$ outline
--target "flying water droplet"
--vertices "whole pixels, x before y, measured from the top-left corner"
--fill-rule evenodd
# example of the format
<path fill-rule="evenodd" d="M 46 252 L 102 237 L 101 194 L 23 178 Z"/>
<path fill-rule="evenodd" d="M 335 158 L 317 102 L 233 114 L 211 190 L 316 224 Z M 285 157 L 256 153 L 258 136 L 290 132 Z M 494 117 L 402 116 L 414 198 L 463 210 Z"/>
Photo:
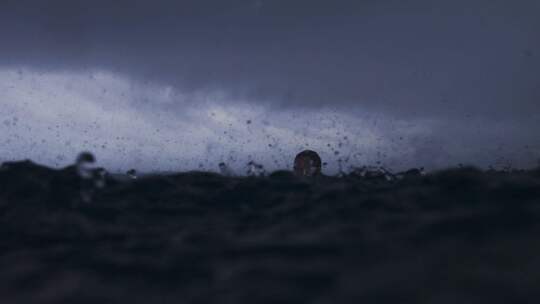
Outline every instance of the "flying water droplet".
<path fill-rule="evenodd" d="M 127 171 L 126 174 L 128 176 L 132 179 L 137 179 L 137 173 L 135 169 L 131 169 Z"/>
<path fill-rule="evenodd" d="M 105 187 L 106 185 L 106 181 L 108 174 L 108 172 L 103 168 L 96 168 L 93 173 L 93 177 L 94 183 L 96 188 L 101 189 Z"/>
<path fill-rule="evenodd" d="M 97 189 L 105 187 L 104 181 L 105 175 L 101 172 L 106 170 L 102 169 L 103 168 L 95 169 L 94 165 L 96 160 L 93 154 L 89 152 L 83 152 L 78 155 L 75 166 L 78 175 L 81 179 L 80 186 L 80 198 L 82 202 L 87 203 L 91 203 Z"/>
<path fill-rule="evenodd" d="M 263 165 L 257 163 L 253 161 L 249 161 L 247 165 L 248 168 L 246 174 L 249 176 L 257 177 L 261 177 L 266 175 L 266 172 Z"/>
<path fill-rule="evenodd" d="M 94 168 L 93 167 L 94 164 L 96 160 L 93 154 L 89 152 L 83 152 L 78 155 L 76 162 L 76 169 L 79 176 L 80 177 L 84 179 L 88 179 L 92 178 L 93 174 L 92 172 Z"/>
<path fill-rule="evenodd" d="M 218 164 L 220 165 L 219 166 L 220 172 L 222 175 L 230 177 L 235 175 L 233 171 L 226 163 L 222 162 Z"/>

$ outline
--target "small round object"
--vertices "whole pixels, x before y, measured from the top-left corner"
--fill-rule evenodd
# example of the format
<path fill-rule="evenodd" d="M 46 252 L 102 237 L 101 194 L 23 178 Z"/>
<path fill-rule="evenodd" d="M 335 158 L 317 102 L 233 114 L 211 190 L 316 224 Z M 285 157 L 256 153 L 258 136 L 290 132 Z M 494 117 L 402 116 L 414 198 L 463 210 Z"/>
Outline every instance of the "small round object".
<path fill-rule="evenodd" d="M 128 176 L 132 179 L 137 179 L 137 171 L 135 169 L 131 169 L 127 171 L 126 174 Z"/>
<path fill-rule="evenodd" d="M 320 157 L 315 151 L 309 150 L 304 150 L 298 154 L 295 158 L 294 163 L 294 171 L 297 176 L 315 176 L 321 174 L 321 168 L 322 162 Z"/>
<path fill-rule="evenodd" d="M 77 163 L 94 163 L 96 160 L 93 154 L 89 152 L 83 152 L 79 154 L 77 158 Z"/>

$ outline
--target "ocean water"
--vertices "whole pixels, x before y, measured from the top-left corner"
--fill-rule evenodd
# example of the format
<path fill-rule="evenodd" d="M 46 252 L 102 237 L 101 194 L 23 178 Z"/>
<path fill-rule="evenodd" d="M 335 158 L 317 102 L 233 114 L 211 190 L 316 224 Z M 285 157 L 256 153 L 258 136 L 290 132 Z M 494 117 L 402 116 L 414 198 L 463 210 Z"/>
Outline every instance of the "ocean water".
<path fill-rule="evenodd" d="M 0 303 L 530 303 L 539 298 L 540 264 L 540 171 L 483 171 L 473 168 L 455 168 L 424 174 L 414 171 L 398 178 L 374 174 L 348 174 L 337 177 L 296 178 L 291 172 L 281 171 L 258 177 L 232 177 L 206 172 L 193 172 L 125 178 L 104 175 L 102 181 L 81 177 L 74 167 L 54 170 L 27 162 L 3 164 L 0 174 Z"/>

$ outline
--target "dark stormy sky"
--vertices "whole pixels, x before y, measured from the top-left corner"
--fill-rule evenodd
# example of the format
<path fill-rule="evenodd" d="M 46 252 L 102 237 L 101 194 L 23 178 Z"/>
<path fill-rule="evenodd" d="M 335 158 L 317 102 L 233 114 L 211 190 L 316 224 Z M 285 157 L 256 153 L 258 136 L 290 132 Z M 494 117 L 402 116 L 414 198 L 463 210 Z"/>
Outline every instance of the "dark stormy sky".
<path fill-rule="evenodd" d="M 329 173 L 339 166 L 382 164 L 391 168 L 422 166 L 434 169 L 457 164 L 530 167 L 540 159 L 540 0 L 407 0 L 286 0 L 90 1 L 56 0 L 44 1 L 4 0 L 0 1 L 0 160 L 28 158 L 57 167 L 70 163 L 79 150 L 94 150 L 101 164 L 113 169 L 168 170 L 203 168 L 215 170 L 222 160 L 239 172 L 250 158 L 264 164 L 270 169 L 289 167 L 294 154 L 305 148 L 316 149 L 328 163 Z"/>

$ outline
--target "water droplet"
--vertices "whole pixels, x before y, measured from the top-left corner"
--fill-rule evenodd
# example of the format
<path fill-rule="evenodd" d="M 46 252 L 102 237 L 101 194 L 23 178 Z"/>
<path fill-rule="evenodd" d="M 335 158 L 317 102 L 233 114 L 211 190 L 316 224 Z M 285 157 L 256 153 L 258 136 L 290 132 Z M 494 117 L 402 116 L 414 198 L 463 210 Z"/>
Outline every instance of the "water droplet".
<path fill-rule="evenodd" d="M 234 176 L 234 172 L 233 171 L 226 163 L 222 162 L 219 164 L 220 173 L 225 176 Z"/>
<path fill-rule="evenodd" d="M 105 187 L 106 183 L 106 180 L 108 173 L 104 168 L 98 168 L 94 170 L 93 175 L 94 185 L 95 183 L 96 188 L 100 189 Z"/>
<path fill-rule="evenodd" d="M 93 165 L 96 161 L 94 156 L 92 153 L 88 152 L 83 152 L 78 155 L 75 166 L 76 166 L 77 172 L 80 177 L 86 179 L 91 178 L 93 174 L 92 169 L 93 171 Z M 64 160 L 62 159 L 57 159 L 60 160 Z"/>
<path fill-rule="evenodd" d="M 248 168 L 246 173 L 247 173 L 248 176 L 264 176 L 266 173 L 264 166 L 253 161 L 249 161 L 247 165 Z"/>
<path fill-rule="evenodd" d="M 127 175 L 132 179 L 137 179 L 137 173 L 135 169 L 131 169 L 127 171 L 126 174 Z"/>

